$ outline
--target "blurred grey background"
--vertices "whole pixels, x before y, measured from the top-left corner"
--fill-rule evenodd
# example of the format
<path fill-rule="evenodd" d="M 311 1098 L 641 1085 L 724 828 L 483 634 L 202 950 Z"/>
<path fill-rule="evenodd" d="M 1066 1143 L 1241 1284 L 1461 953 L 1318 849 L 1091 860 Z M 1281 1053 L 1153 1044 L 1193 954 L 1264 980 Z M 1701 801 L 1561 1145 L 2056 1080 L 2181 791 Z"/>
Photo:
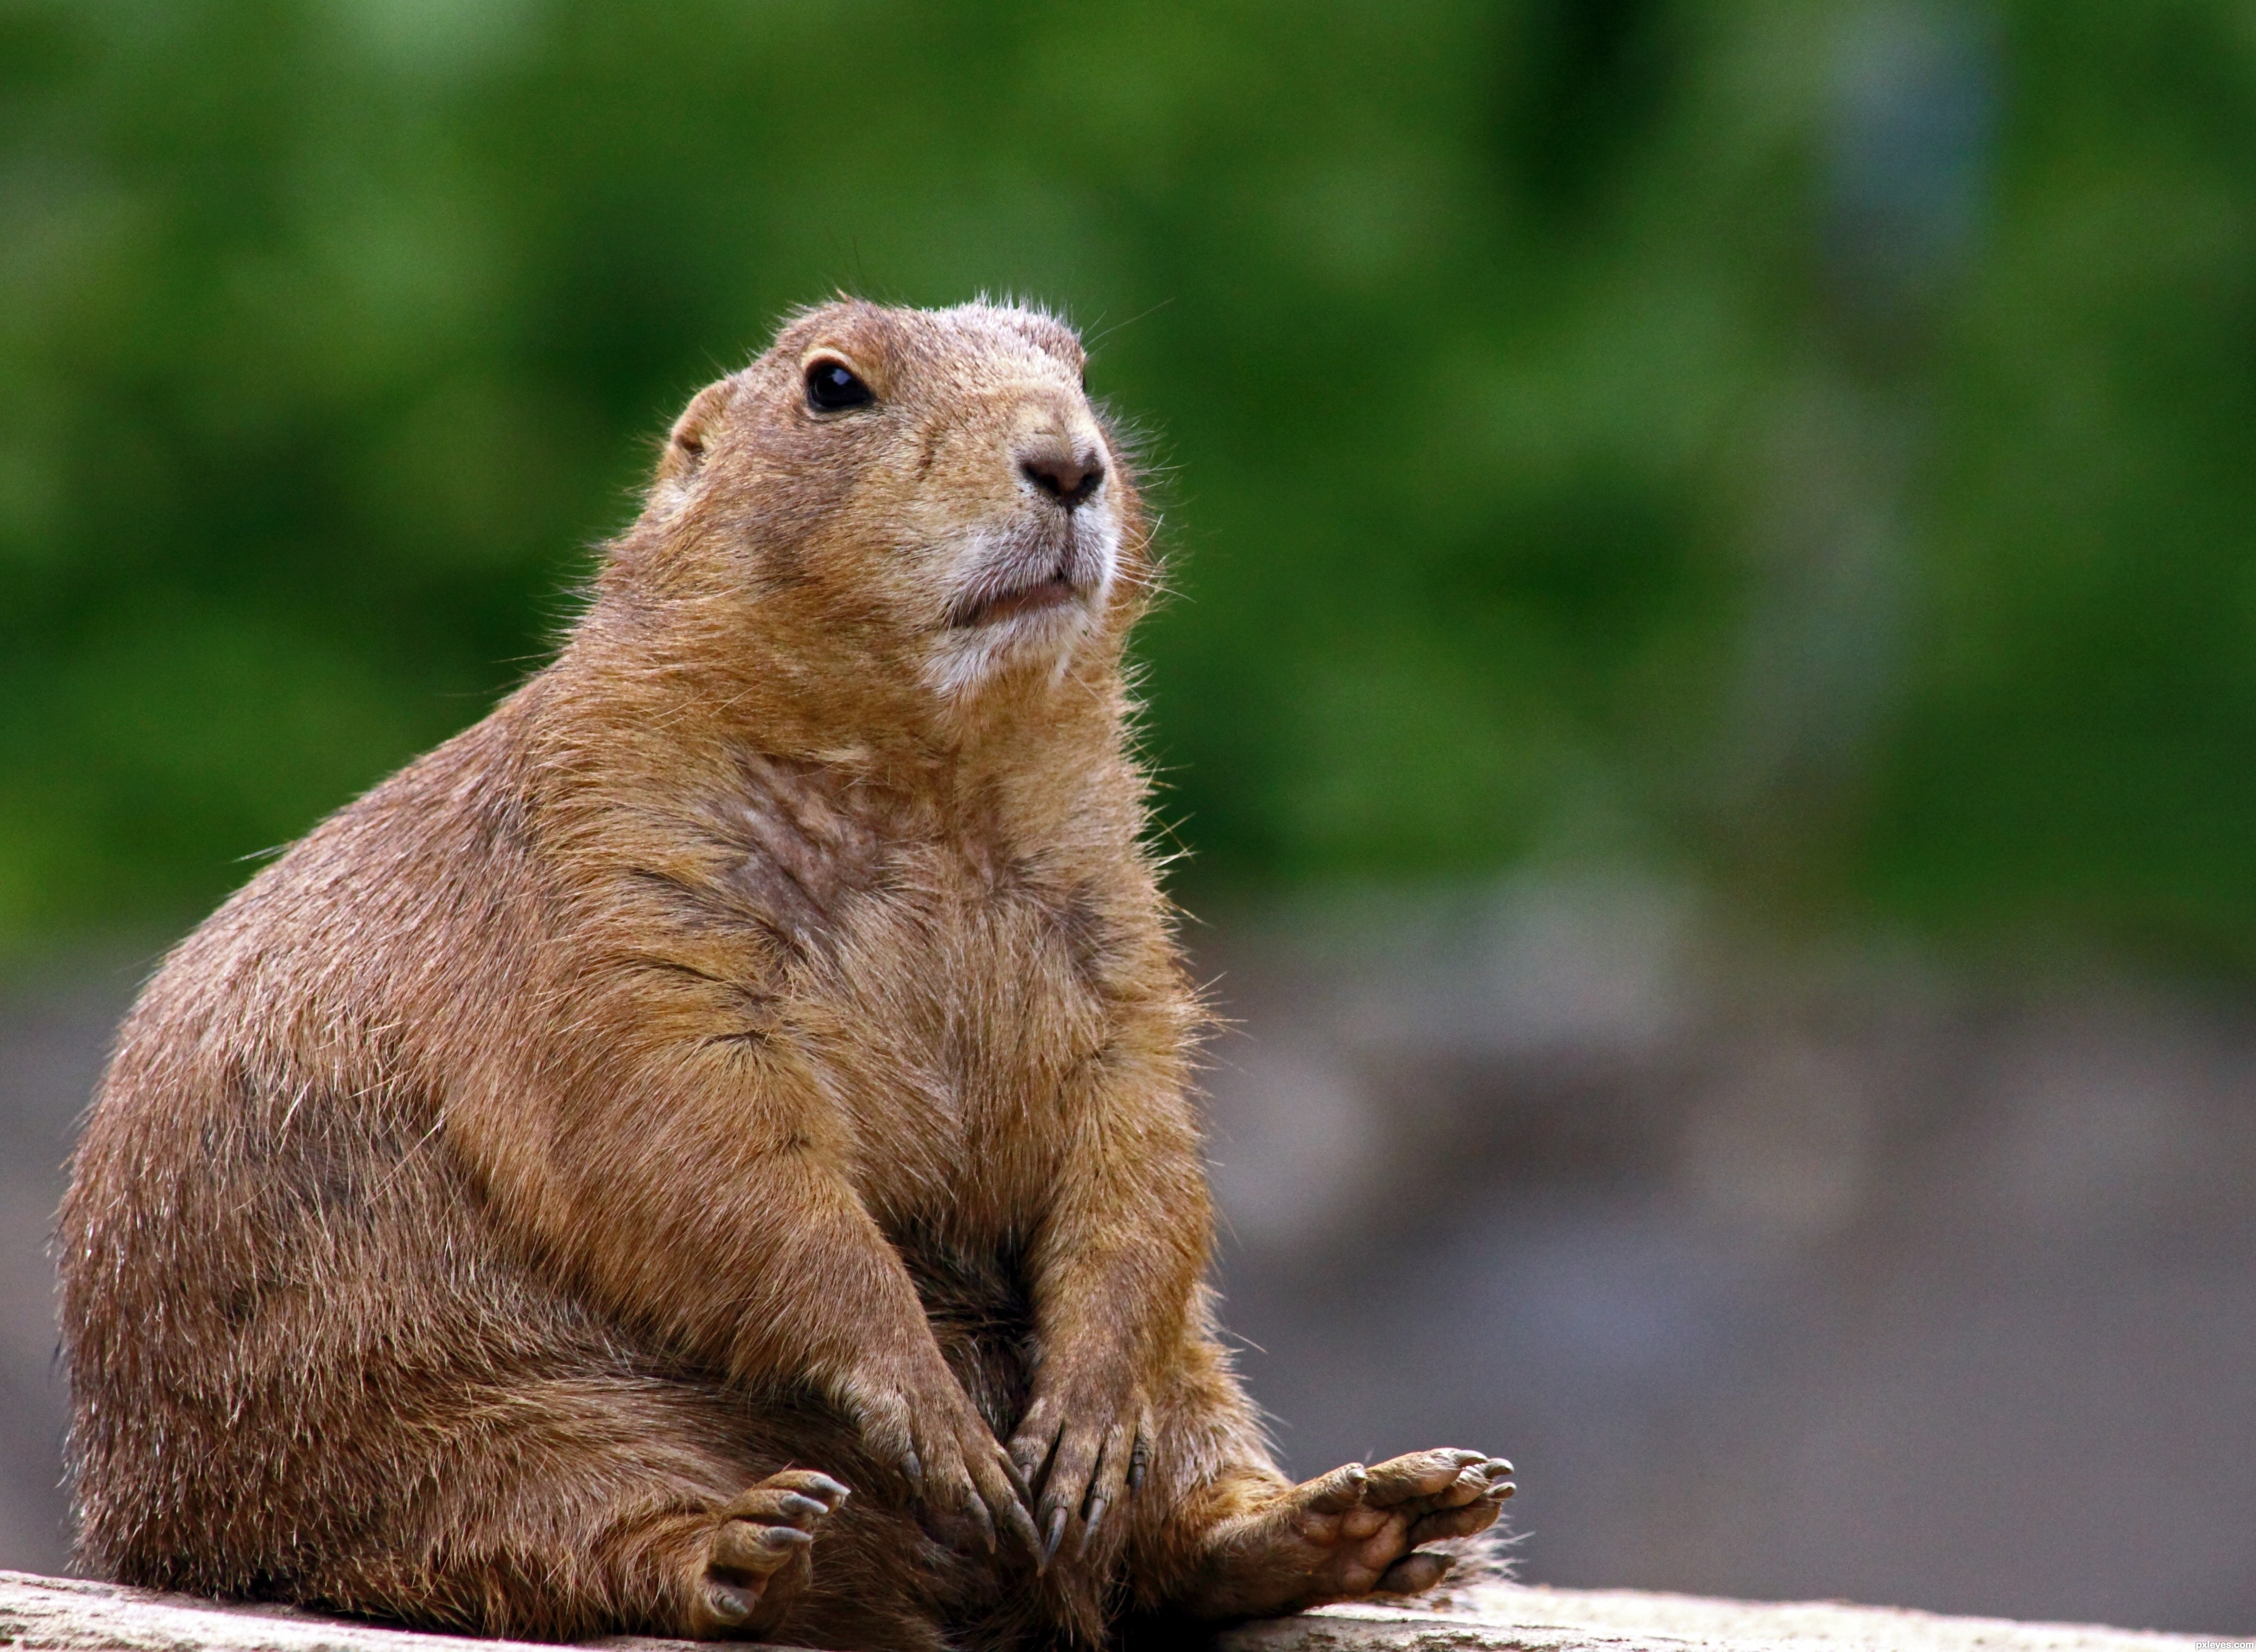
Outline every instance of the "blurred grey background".
<path fill-rule="evenodd" d="M 1144 428 L 1175 592 L 1139 637 L 1164 845 L 1219 1013 L 1209 1077 L 1230 1320 L 1295 1468 L 1447 1441 L 1513 1455 L 1525 1576 L 1545 1581 L 1864 1600 L 2246 1634 L 2256 1627 L 2256 6 L 2230 0 L 1246 0 L 1063 12 L 1016 0 L 0 0 L 0 1565 L 64 1564 L 46 1230 L 70 1131 L 115 1020 L 154 958 L 271 849 L 483 710 L 539 658 L 686 396 L 760 347 L 780 314 L 841 288 L 920 304 L 1011 291 L 1058 306 L 1085 328 L 1094 389 Z"/>

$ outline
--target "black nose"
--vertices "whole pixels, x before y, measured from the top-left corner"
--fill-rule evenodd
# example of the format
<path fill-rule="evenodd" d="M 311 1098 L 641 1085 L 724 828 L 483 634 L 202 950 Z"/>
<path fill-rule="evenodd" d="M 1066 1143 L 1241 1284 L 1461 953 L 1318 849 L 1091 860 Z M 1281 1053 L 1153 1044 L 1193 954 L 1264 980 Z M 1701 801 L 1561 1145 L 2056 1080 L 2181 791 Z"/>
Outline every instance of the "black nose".
<path fill-rule="evenodd" d="M 1021 458 L 1020 472 L 1040 490 L 1070 510 L 1090 498 L 1101 486 L 1105 475 L 1102 461 L 1094 455 L 1076 455 L 1061 448 L 1034 453 Z"/>

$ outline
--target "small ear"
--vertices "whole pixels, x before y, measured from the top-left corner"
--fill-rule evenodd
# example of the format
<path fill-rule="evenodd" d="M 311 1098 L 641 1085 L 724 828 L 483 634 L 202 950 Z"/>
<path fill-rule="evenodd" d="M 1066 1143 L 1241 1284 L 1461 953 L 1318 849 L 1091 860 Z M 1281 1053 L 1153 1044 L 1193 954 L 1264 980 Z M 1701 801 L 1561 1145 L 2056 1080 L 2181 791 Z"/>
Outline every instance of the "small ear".
<path fill-rule="evenodd" d="M 694 477 L 705 460 L 709 441 L 737 390 L 734 378 L 719 380 L 699 392 L 675 422 L 659 464 L 656 481 L 659 484 L 684 485 Z"/>

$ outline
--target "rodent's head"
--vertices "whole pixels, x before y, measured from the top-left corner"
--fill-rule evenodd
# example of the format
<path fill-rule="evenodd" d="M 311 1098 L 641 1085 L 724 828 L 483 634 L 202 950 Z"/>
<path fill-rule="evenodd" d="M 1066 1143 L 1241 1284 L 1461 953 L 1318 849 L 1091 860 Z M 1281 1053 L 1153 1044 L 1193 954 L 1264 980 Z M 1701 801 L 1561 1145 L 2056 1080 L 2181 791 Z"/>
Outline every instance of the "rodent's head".
<path fill-rule="evenodd" d="M 699 392 L 673 429 L 642 519 L 615 551 L 610 581 L 735 612 L 764 637 L 846 669 L 912 678 L 939 702 L 959 706 L 1005 679 L 1061 676 L 1074 660 L 1102 649 L 1113 657 L 1150 582 L 1145 522 L 1121 447 L 1085 395 L 1082 346 L 1070 328 L 1037 311 L 980 303 L 927 313 L 848 300 L 796 315 L 757 362 Z"/>

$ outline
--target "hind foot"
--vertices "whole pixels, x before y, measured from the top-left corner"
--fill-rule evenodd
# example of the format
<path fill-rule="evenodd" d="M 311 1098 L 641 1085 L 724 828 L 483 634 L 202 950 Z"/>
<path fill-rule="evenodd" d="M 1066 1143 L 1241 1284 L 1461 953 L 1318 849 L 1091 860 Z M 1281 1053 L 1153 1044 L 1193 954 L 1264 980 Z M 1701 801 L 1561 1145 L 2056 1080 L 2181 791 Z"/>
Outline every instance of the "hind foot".
<path fill-rule="evenodd" d="M 1211 1535 L 1201 1586 L 1188 1605 L 1197 1616 L 1213 1620 L 1273 1616 L 1373 1592 L 1410 1594 L 1433 1588 L 1449 1571 L 1452 1557 L 1420 1545 L 1476 1534 L 1492 1524 L 1514 1489 L 1510 1462 L 1476 1451 L 1444 1449 L 1406 1455 L 1369 1468 L 1356 1463 L 1277 1494 L 1270 1503 L 1222 1522 Z"/>
<path fill-rule="evenodd" d="M 811 1578 L 810 1548 L 822 1524 L 850 1495 L 847 1487 L 825 1474 L 806 1470 L 787 1470 L 768 1477 L 740 1495 L 723 1509 L 705 1543 L 690 1630 L 703 1639 L 752 1634 L 779 1620 L 790 1601 L 804 1590 Z"/>

